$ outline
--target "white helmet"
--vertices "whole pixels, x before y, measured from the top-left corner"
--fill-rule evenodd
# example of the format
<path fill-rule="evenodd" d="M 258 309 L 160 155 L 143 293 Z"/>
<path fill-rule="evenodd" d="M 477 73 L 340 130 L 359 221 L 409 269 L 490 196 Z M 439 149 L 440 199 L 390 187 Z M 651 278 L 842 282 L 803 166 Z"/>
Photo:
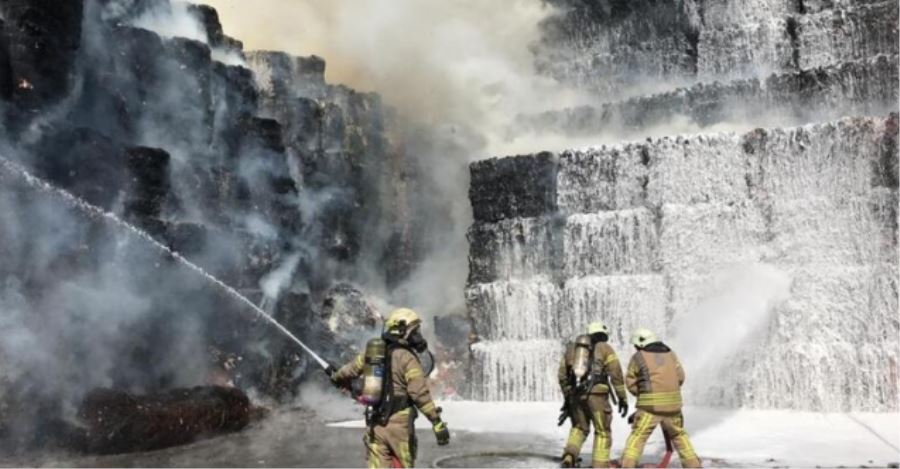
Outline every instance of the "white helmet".
<path fill-rule="evenodd" d="M 588 328 L 588 335 L 592 335 L 596 333 L 600 333 L 609 334 L 609 330 L 605 323 L 599 321 L 589 323 Z"/>
<path fill-rule="evenodd" d="M 634 331 L 632 338 L 632 344 L 638 348 L 641 349 L 650 344 L 658 341 L 658 339 L 654 333 L 648 329 L 644 328 L 639 328 Z"/>

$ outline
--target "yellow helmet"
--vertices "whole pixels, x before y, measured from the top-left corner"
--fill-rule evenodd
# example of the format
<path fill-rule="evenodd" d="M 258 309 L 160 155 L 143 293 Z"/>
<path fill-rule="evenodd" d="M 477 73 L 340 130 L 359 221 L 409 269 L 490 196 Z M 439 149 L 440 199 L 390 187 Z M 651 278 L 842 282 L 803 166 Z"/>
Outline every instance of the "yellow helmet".
<path fill-rule="evenodd" d="M 609 334 L 609 330 L 605 323 L 599 321 L 589 323 L 588 328 L 588 335 L 592 335 L 596 333 L 600 333 Z"/>
<path fill-rule="evenodd" d="M 632 338 L 632 344 L 636 347 L 640 349 L 644 348 L 645 346 L 658 341 L 658 339 L 655 334 L 651 331 L 645 328 L 639 328 L 634 331 Z"/>
<path fill-rule="evenodd" d="M 411 328 L 420 324 L 421 320 L 416 312 L 407 308 L 399 308 L 392 311 L 385 322 L 385 331 L 392 335 L 403 337 Z"/>

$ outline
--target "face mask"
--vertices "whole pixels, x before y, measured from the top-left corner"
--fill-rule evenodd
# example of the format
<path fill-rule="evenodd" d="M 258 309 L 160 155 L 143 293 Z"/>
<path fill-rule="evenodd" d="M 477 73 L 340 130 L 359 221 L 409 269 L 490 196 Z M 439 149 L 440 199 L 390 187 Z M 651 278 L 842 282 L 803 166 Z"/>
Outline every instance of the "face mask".
<path fill-rule="evenodd" d="M 608 340 L 608 335 L 605 333 L 600 332 L 592 334 L 591 335 L 591 340 L 593 344 L 595 344 L 601 342 L 607 342 Z"/>
<path fill-rule="evenodd" d="M 409 335 L 407 340 L 409 344 L 416 352 L 421 353 L 425 352 L 427 350 L 428 346 L 427 342 L 421 334 L 420 330 L 418 328 Z"/>

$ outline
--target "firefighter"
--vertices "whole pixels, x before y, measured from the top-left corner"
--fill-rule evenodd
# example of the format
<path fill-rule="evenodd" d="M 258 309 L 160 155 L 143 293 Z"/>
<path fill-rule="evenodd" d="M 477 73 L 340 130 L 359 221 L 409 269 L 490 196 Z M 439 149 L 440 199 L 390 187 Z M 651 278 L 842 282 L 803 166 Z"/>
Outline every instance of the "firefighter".
<path fill-rule="evenodd" d="M 391 312 L 385 323 L 382 337 L 370 340 L 364 353 L 359 354 L 356 358 L 336 371 L 329 367 L 326 371 L 335 385 L 347 389 L 351 387 L 350 381 L 363 377 L 363 388 L 359 400 L 367 406 L 364 442 L 367 449 L 367 460 L 369 468 L 391 467 L 393 459 L 403 467 L 414 467 L 417 445 L 414 426 L 418 408 L 431 422 L 438 445 L 449 444 L 450 435 L 447 426 L 441 419 L 440 410 L 432 400 L 425 373 L 417 354 L 427 352 L 427 343 L 421 333 L 421 319 L 412 309 L 400 308 Z"/>
<path fill-rule="evenodd" d="M 571 420 L 572 425 L 562 458 L 562 467 L 572 467 L 576 464 L 583 444 L 590 431 L 591 423 L 594 428 L 594 440 L 592 458 L 592 467 L 609 467 L 610 461 L 611 433 L 610 428 L 612 411 L 609 400 L 612 392 L 618 405 L 618 409 L 623 418 L 627 415 L 628 407 L 622 370 L 616 353 L 608 343 L 608 327 L 600 321 L 589 324 L 587 335 L 578 336 L 574 342 L 569 343 L 559 366 L 558 377 L 560 386 L 566 401 L 564 411 Z"/>
<path fill-rule="evenodd" d="M 685 373 L 675 353 L 658 339 L 652 331 L 641 328 L 635 331 L 632 337 L 632 343 L 636 350 L 629 363 L 625 380 L 629 392 L 637 398 L 636 411 L 632 418 L 632 431 L 626 442 L 621 467 L 635 467 L 639 461 L 646 441 L 657 426 L 661 425 L 665 435 L 673 444 L 679 455 L 682 467 L 701 467 L 701 463 L 692 446 L 684 427 L 682 412 L 682 401 L 680 389 L 685 379 Z"/>

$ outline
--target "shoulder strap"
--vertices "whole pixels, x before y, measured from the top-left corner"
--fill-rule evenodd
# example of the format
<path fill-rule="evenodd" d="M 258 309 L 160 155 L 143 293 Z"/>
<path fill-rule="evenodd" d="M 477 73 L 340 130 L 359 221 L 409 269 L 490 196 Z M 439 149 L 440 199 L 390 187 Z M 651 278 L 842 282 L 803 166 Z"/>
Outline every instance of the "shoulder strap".
<path fill-rule="evenodd" d="M 385 348 L 385 363 L 384 376 L 382 386 L 382 398 L 376 410 L 377 420 L 380 425 L 385 425 L 390 417 L 394 405 L 393 386 L 393 370 L 392 355 L 396 345 L 388 341 Z"/>

